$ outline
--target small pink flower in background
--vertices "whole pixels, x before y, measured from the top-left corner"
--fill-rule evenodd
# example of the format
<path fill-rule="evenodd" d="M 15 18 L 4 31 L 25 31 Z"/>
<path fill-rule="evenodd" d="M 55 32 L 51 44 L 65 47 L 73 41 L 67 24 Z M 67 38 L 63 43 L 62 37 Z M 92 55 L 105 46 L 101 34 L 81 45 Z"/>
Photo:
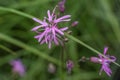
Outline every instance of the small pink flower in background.
<path fill-rule="evenodd" d="M 12 69 L 13 73 L 18 74 L 22 77 L 23 76 L 25 75 L 25 67 L 21 61 L 22 60 L 16 59 L 18 60 L 12 60 L 10 63 L 10 64 L 12 67 Z"/>
<path fill-rule="evenodd" d="M 71 20 L 71 18 L 70 20 L 71 15 L 66 15 L 58 18 L 58 17 L 55 13 L 55 11 L 56 7 L 51 14 L 50 10 L 47 11 L 47 13 L 48 17 L 44 17 L 44 20 L 42 21 L 36 18 L 33 18 L 34 21 L 39 23 L 40 25 L 33 28 L 32 31 L 36 32 L 38 34 L 34 37 L 38 40 L 39 43 L 40 41 L 40 45 L 41 44 L 45 43 L 49 45 L 48 46 L 50 49 L 53 42 L 57 45 L 62 44 L 63 44 L 62 38 L 64 37 L 64 31 L 68 30 L 68 27 L 64 27 L 60 28 L 58 25 L 58 23 L 65 22 L 67 22 Z"/>
<path fill-rule="evenodd" d="M 105 47 L 104 50 L 103 55 L 104 53 L 104 56 L 108 57 L 106 58 L 101 55 L 98 56 L 100 57 L 91 57 L 90 60 L 92 62 L 101 64 L 102 66 L 99 73 L 101 76 L 102 71 L 105 71 L 108 76 L 111 76 L 112 72 L 112 70 L 110 68 L 110 64 L 111 62 L 115 62 L 116 61 L 116 57 L 114 56 L 106 55 L 108 48 L 109 47 Z M 112 60 L 109 60 L 110 59 Z"/>
<path fill-rule="evenodd" d="M 66 63 L 66 67 L 69 74 L 70 74 L 74 66 L 74 64 L 72 60 L 68 60 Z"/>

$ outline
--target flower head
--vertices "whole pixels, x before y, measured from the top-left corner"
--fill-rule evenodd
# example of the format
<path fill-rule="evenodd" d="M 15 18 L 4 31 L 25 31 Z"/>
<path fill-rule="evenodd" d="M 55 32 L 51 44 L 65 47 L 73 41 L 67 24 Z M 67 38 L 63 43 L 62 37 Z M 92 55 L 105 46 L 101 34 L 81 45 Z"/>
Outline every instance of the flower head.
<path fill-rule="evenodd" d="M 56 7 L 51 14 L 50 10 L 47 11 L 47 13 L 48 17 L 44 17 L 44 20 L 42 21 L 36 18 L 34 18 L 32 19 L 40 24 L 40 25 L 33 28 L 32 31 L 36 32 L 37 34 L 37 36 L 35 36 L 36 40 L 37 38 L 40 43 L 41 44 L 45 43 L 49 45 L 48 46 L 50 49 L 53 41 L 56 45 L 58 45 L 60 44 L 58 43 L 63 44 L 62 39 L 64 35 L 64 31 L 68 30 L 68 27 L 59 28 L 58 23 L 70 21 L 71 19 L 70 20 L 71 15 L 67 15 L 57 18 L 58 17 L 55 13 L 55 11 Z"/>
<path fill-rule="evenodd" d="M 102 66 L 99 73 L 101 76 L 102 71 L 105 71 L 108 76 L 111 76 L 112 72 L 112 70 L 110 68 L 110 63 L 116 61 L 116 57 L 114 56 L 106 55 L 108 48 L 109 47 L 105 47 L 104 50 L 103 54 L 104 54 L 105 57 L 104 57 L 101 55 L 98 56 L 100 57 L 92 57 L 90 58 L 91 62 L 98 63 L 102 65 Z"/>
<path fill-rule="evenodd" d="M 13 73 L 16 73 L 20 75 L 20 76 L 24 76 L 25 74 L 25 68 L 22 62 L 20 61 L 22 60 L 17 60 L 19 59 L 10 61 L 10 66 L 11 64 Z"/>

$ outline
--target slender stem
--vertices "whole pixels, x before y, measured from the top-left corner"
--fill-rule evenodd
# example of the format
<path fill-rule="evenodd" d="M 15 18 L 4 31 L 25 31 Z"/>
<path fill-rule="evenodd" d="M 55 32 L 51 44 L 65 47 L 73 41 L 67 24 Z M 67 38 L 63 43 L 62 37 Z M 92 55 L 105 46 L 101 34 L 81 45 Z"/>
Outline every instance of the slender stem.
<path fill-rule="evenodd" d="M 64 48 L 65 44 L 64 43 L 61 47 L 61 51 L 60 58 L 61 62 L 60 71 L 61 80 L 64 80 L 63 72 L 64 73 L 63 71 L 65 70 L 63 70 L 64 64 Z"/>
<path fill-rule="evenodd" d="M 28 14 L 17 10 L 11 8 L 7 8 L 3 7 L 0 6 L 0 11 L 5 11 L 10 12 L 23 16 L 27 18 L 31 18 L 30 19 L 34 18 L 34 16 Z"/>
<path fill-rule="evenodd" d="M 6 51 L 14 55 L 16 55 L 16 53 L 10 49 L 0 44 L 0 48 L 1 48 Z"/>
<path fill-rule="evenodd" d="M 41 52 L 37 49 L 31 46 L 27 45 L 24 43 L 20 41 L 10 37 L 1 33 L 0 34 L 0 39 L 3 40 L 4 40 L 11 43 L 16 45 L 30 52 L 31 54 L 31 52 L 39 56 L 40 57 L 41 57 L 56 64 L 57 65 L 61 66 L 60 63 L 61 62 L 56 59 L 52 57 L 51 57 L 43 52 Z"/>
<path fill-rule="evenodd" d="M 98 54 L 99 55 L 104 56 L 102 57 L 109 58 L 105 56 L 100 52 L 96 50 L 90 46 L 86 44 L 80 40 L 79 40 L 76 38 L 72 36 L 65 33 L 66 36 L 72 40 L 78 43 L 92 51 Z M 115 64 L 120 67 L 120 64 L 119 64 L 115 62 L 110 59 L 107 60 L 109 60 Z"/>

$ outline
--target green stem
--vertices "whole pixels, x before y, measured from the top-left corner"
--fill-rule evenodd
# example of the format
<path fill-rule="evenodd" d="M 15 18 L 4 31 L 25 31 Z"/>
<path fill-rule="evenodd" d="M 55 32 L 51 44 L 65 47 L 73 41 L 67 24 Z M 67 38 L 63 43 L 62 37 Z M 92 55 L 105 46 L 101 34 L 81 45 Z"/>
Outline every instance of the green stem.
<path fill-rule="evenodd" d="M 33 16 L 28 14 L 14 9 L 2 7 L 0 5 L 0 10 L 3 11 L 11 12 L 25 17 L 28 18 L 32 19 L 33 18 L 35 17 Z"/>
<path fill-rule="evenodd" d="M 63 46 L 61 46 L 61 50 L 60 59 L 61 63 L 60 70 L 60 74 L 61 80 L 64 80 L 63 72 L 64 70 L 63 71 L 64 63 L 64 50 Z"/>
<path fill-rule="evenodd" d="M 0 44 L 0 48 L 1 48 L 6 51 L 14 55 L 16 55 L 16 53 L 10 49 Z"/>
<path fill-rule="evenodd" d="M 96 50 L 90 46 L 86 44 L 80 40 L 79 40 L 76 38 L 70 35 L 66 34 L 65 34 L 67 37 L 76 42 L 87 48 L 92 51 L 98 54 L 99 55 L 104 56 L 102 57 L 109 58 L 107 57 L 100 52 Z M 115 64 L 120 67 L 120 65 L 118 63 L 114 62 L 110 59 L 109 60 L 111 61 Z"/>
<path fill-rule="evenodd" d="M 37 55 L 40 57 L 41 57 L 56 64 L 60 66 L 61 66 L 60 63 L 60 61 L 56 60 L 56 59 L 49 56 L 42 52 L 41 52 L 35 48 L 31 46 L 27 45 L 20 41 L 12 38 L 8 36 L 1 33 L 0 34 L 0 39 L 4 40 L 11 43 L 16 45 L 24 49 Z"/>

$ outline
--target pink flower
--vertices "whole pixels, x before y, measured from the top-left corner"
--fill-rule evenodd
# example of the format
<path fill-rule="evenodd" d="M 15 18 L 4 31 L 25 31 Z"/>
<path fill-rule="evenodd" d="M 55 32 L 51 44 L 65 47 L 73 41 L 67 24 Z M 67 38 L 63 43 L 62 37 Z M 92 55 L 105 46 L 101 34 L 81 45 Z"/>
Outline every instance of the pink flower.
<path fill-rule="evenodd" d="M 12 60 L 10 63 L 10 64 L 12 67 L 13 74 L 14 73 L 16 73 L 20 75 L 21 77 L 25 75 L 25 68 L 22 62 L 20 61 L 22 60 Z"/>
<path fill-rule="evenodd" d="M 60 44 L 58 43 L 63 44 L 62 40 L 64 36 L 64 31 L 68 30 L 68 27 L 59 28 L 58 23 L 70 21 L 71 20 L 70 17 L 72 16 L 68 15 L 67 15 L 57 18 L 57 15 L 55 13 L 55 8 L 51 14 L 50 10 L 47 11 L 47 13 L 48 17 L 44 17 L 44 20 L 42 21 L 36 18 L 34 18 L 32 19 L 40 24 L 40 25 L 33 28 L 32 31 L 36 32 L 38 34 L 34 37 L 38 40 L 39 43 L 40 41 L 40 45 L 41 44 L 45 43 L 49 45 L 48 46 L 50 49 L 53 42 L 57 45 L 58 45 Z"/>
<path fill-rule="evenodd" d="M 67 70 L 69 74 L 70 74 L 74 66 L 74 64 L 72 60 L 68 60 L 66 63 Z"/>
<path fill-rule="evenodd" d="M 102 65 L 102 66 L 99 73 L 101 76 L 102 71 L 105 71 L 108 76 L 111 76 L 112 72 L 112 70 L 110 68 L 110 63 L 116 61 L 116 57 L 114 56 L 106 55 L 108 48 L 109 47 L 105 47 L 104 50 L 103 55 L 104 53 L 104 56 L 108 57 L 106 58 L 101 55 L 98 56 L 100 57 L 92 57 L 90 58 L 91 62 L 98 63 Z M 110 59 L 112 60 L 109 60 Z"/>

